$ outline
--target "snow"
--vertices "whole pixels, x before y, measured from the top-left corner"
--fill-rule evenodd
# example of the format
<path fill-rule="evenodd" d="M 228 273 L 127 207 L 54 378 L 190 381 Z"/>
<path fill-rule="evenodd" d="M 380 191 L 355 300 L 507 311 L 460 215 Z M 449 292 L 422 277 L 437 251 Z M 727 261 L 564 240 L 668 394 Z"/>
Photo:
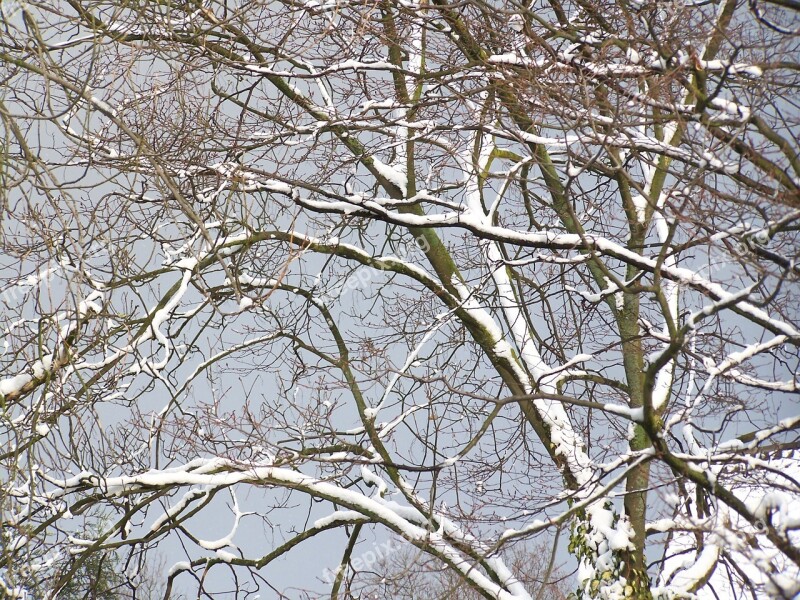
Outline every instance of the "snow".
<path fill-rule="evenodd" d="M 368 519 L 368 517 L 357 511 L 351 510 L 338 510 L 327 516 L 316 520 L 313 524 L 313 529 L 324 529 L 339 523 L 353 523 L 363 521 Z"/>
<path fill-rule="evenodd" d="M 99 291 L 94 291 L 87 298 L 79 303 L 77 313 L 78 311 L 78 318 L 83 317 L 91 313 L 96 314 L 100 313 L 103 309 L 101 303 L 104 297 L 103 293 Z"/>
<path fill-rule="evenodd" d="M 771 573 L 765 586 L 767 593 L 776 600 L 783 600 L 789 598 L 797 599 L 800 595 L 800 580 L 790 574 L 778 573 Z"/>
<path fill-rule="evenodd" d="M 180 269 L 188 270 L 190 271 L 196 268 L 198 261 L 195 257 L 190 257 L 188 258 L 184 258 L 174 263 L 174 266 Z"/>
<path fill-rule="evenodd" d="M 237 279 L 241 284 L 248 285 L 255 287 L 274 287 L 279 283 L 275 280 L 270 278 L 258 277 L 254 277 L 246 273 L 240 273 L 237 278 Z"/>
<path fill-rule="evenodd" d="M 33 376 L 37 379 L 43 379 L 45 375 L 51 372 L 53 364 L 53 360 L 52 356 L 48 356 L 39 361 L 36 361 L 33 365 Z"/>
<path fill-rule="evenodd" d="M 750 116 L 750 112 L 749 108 L 732 101 L 717 97 L 711 100 L 710 105 L 730 115 L 737 116 L 742 120 L 747 120 Z"/>
<path fill-rule="evenodd" d="M 763 71 L 759 66 L 747 63 L 734 63 L 724 60 L 717 60 L 703 61 L 701 60 L 697 62 L 705 70 L 713 72 L 718 72 L 727 71 L 732 74 L 744 74 L 753 78 L 758 78 L 762 76 Z"/>
<path fill-rule="evenodd" d="M 753 65 L 748 65 L 746 66 L 739 66 L 735 67 L 736 72 L 745 74 L 753 78 L 759 78 L 763 75 L 763 71 L 760 67 Z"/>
<path fill-rule="evenodd" d="M 570 145 L 582 141 L 581 136 L 571 135 L 565 135 L 563 139 L 546 137 L 522 131 L 518 131 L 517 134 L 521 139 L 529 143 L 546 145 L 555 148 L 566 148 Z"/>
<path fill-rule="evenodd" d="M 151 526 L 150 531 L 157 532 L 166 523 L 177 515 L 195 500 L 202 498 L 208 494 L 206 490 L 194 488 L 187 491 L 181 499 L 173 506 L 166 510 L 164 514 L 158 517 Z"/>
<path fill-rule="evenodd" d="M 613 522 L 615 515 L 612 510 L 603 506 L 599 503 L 595 503 L 586 509 L 589 516 L 589 522 L 593 531 L 591 539 L 598 545 L 598 553 L 602 555 L 604 551 L 603 544 L 607 544 L 607 549 L 614 551 L 627 549 L 632 547 L 631 539 L 633 532 L 626 518 L 622 515 L 615 526 Z M 606 556 L 606 560 L 611 558 Z"/>
<path fill-rule="evenodd" d="M 289 185 L 283 182 L 276 180 L 271 179 L 263 183 L 264 188 L 270 191 L 283 194 L 289 196 L 291 196 L 293 192 L 293 188 Z"/>
<path fill-rule="evenodd" d="M 367 70 L 390 71 L 397 69 L 393 64 L 384 61 L 366 62 L 357 61 L 352 59 L 347 60 L 326 68 L 319 72 L 326 73 L 348 70 L 360 71 Z"/>
<path fill-rule="evenodd" d="M 379 100 L 370 100 L 363 102 L 360 106 L 361 112 L 366 112 L 373 109 L 387 109 L 392 110 L 397 108 L 404 107 L 404 105 L 399 103 L 394 99 L 390 98 Z"/>
<path fill-rule="evenodd" d="M 756 502 L 751 501 L 751 511 L 756 518 L 769 523 L 778 531 L 784 533 L 788 529 L 797 528 L 800 524 L 800 498 L 795 498 L 785 492 L 777 491 L 771 491 L 763 494 Z"/>
<path fill-rule="evenodd" d="M 487 63 L 498 65 L 509 65 L 520 66 L 528 68 L 540 67 L 544 65 L 544 61 L 540 59 L 533 59 L 521 56 L 514 52 L 509 52 L 502 54 L 492 55 L 487 58 Z"/>
<path fill-rule="evenodd" d="M 44 437 L 48 435 L 50 431 L 50 428 L 47 424 L 39 422 L 41 423 L 37 423 L 36 428 L 35 427 L 36 432 L 39 436 Z"/>
<path fill-rule="evenodd" d="M 584 170 L 583 168 L 578 166 L 571 162 L 567 166 L 567 170 L 566 170 L 568 177 L 574 178 L 579 176 Z"/>
<path fill-rule="evenodd" d="M 111 106 L 101 99 L 95 96 L 91 96 L 90 100 L 93 105 L 101 110 L 111 116 L 116 116 L 116 112 Z"/>
<path fill-rule="evenodd" d="M 684 589 L 690 591 L 697 586 L 697 583 L 702 581 L 709 576 L 712 571 L 716 568 L 721 552 L 721 547 L 706 540 L 706 544 L 700 552 L 696 555 L 694 559 L 687 559 L 684 564 L 686 568 L 681 571 L 672 579 L 671 584 L 672 588 Z"/>
<path fill-rule="evenodd" d="M 29 539 L 28 537 L 23 535 L 24 536 L 16 536 L 11 539 L 11 542 L 8 547 L 11 552 L 13 552 L 24 547 L 28 543 Z"/>
<path fill-rule="evenodd" d="M 613 295 L 617 310 L 622 310 L 624 300 L 621 292 L 618 286 L 606 277 L 605 280 L 606 287 L 602 289 L 599 293 L 593 293 L 578 289 L 569 285 L 565 285 L 565 290 L 576 293 L 588 302 L 596 304 Z"/>
<path fill-rule="evenodd" d="M 647 199 L 640 194 L 634 194 L 631 198 L 635 208 L 638 221 L 641 223 L 644 223 L 646 218 L 646 212 L 649 204 Z"/>
<path fill-rule="evenodd" d="M 32 381 L 32 377 L 24 372 L 13 377 L 0 381 L 0 396 L 7 396 L 18 393 L 28 384 Z"/>
<path fill-rule="evenodd" d="M 404 196 L 407 194 L 408 184 L 408 179 L 406 174 L 402 172 L 399 168 L 387 165 L 378 159 L 374 157 L 372 159 L 372 165 L 378 173 L 378 174 L 400 190 Z"/>
<path fill-rule="evenodd" d="M 192 571 L 191 563 L 185 561 L 181 561 L 172 565 L 172 566 L 169 570 L 168 574 L 171 576 L 182 571 Z"/>
<path fill-rule="evenodd" d="M 168 301 L 163 308 L 156 310 L 151 319 L 149 330 L 163 347 L 164 353 L 162 360 L 150 366 L 156 371 L 163 369 L 167 364 L 171 355 L 172 349 L 170 342 L 166 336 L 161 330 L 161 326 L 165 323 L 173 311 L 177 306 L 188 289 L 192 274 L 190 269 L 184 268 L 178 289 Z"/>
<path fill-rule="evenodd" d="M 630 408 L 625 406 L 607 403 L 603 405 L 603 410 L 615 414 L 625 417 L 634 422 L 643 422 L 644 418 L 644 408 Z"/>
<path fill-rule="evenodd" d="M 225 550 L 219 549 L 216 552 L 216 557 L 225 562 L 229 563 L 239 558 L 235 555 Z"/>
<path fill-rule="evenodd" d="M 374 496 L 382 497 L 387 493 L 388 487 L 385 481 L 379 477 L 371 470 L 366 466 L 362 466 L 360 472 L 361 472 L 361 476 L 365 483 L 376 488 L 377 490 Z"/>

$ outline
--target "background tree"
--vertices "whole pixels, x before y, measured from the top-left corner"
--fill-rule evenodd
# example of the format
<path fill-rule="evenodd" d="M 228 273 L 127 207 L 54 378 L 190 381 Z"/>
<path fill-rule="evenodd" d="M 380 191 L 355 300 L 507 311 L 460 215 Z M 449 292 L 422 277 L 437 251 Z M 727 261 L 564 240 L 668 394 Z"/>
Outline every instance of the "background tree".
<path fill-rule="evenodd" d="M 443 568 L 441 562 L 416 549 L 406 546 L 386 556 L 374 570 L 374 575 L 358 577 L 353 573 L 353 596 L 366 599 L 389 598 L 400 600 L 442 600 L 453 598 L 468 600 L 479 600 L 482 596 L 452 570 Z M 573 590 L 569 578 L 558 572 L 556 555 L 545 547 L 532 548 L 525 545 L 517 545 L 510 549 L 505 558 L 508 567 L 516 573 L 521 583 L 528 589 L 537 590 L 535 596 L 540 600 L 565 600 Z"/>
<path fill-rule="evenodd" d="M 70 539 L 72 546 L 68 552 L 52 553 L 43 560 L 31 561 L 25 565 L 17 565 L 19 572 L 28 574 L 25 587 L 20 586 L 19 592 L 29 599 L 48 597 L 52 592 L 52 578 L 63 577 L 66 584 L 57 592 L 59 600 L 133 600 L 162 597 L 163 586 L 160 574 L 163 569 L 163 561 L 158 561 L 155 552 L 125 559 L 118 551 L 103 548 L 98 550 L 91 548 L 91 542 L 102 534 L 105 519 L 85 518 L 81 528 Z M 13 550 L 4 546 L 4 554 L 13 555 Z M 83 556 L 82 547 L 90 546 L 88 552 Z M 175 598 L 182 598 L 181 594 L 175 594 Z M 30 572 L 30 567 L 38 567 Z"/>
<path fill-rule="evenodd" d="M 315 542 L 337 540 L 343 574 L 368 536 L 399 535 L 485 598 L 526 598 L 537 595 L 501 558 L 516 541 L 552 542 L 554 530 L 567 529 L 578 597 L 793 597 L 800 581 L 797 437 L 800 182 L 797 7 L 791 2 L 538 1 L 527 3 L 212 0 L 111 2 L 110 0 L 3 3 L 2 68 L 2 334 L 3 545 L 0 585 L 10 597 L 39 580 L 54 594 L 99 553 L 119 551 L 125 560 L 170 547 L 164 597 L 179 587 L 243 596 L 287 587 L 275 563 Z M 90 510 L 111 516 L 90 541 L 77 541 L 70 516 Z M 81 547 L 68 573 L 48 568 L 55 553 Z M 295 586 L 320 589 L 305 569 Z M 343 597 L 340 581 L 324 590 Z"/>

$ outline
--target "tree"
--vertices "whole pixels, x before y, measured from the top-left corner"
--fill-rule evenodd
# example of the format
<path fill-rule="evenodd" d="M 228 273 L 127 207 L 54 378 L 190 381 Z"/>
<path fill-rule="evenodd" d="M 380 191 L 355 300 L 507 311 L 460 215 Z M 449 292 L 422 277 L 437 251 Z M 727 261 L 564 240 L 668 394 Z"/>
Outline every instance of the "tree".
<path fill-rule="evenodd" d="M 3 544 L 0 583 L 8 597 L 43 579 L 53 594 L 68 584 L 69 574 L 48 568 L 53 554 L 81 546 L 75 569 L 110 549 L 132 558 L 168 546 L 183 555 L 164 573 L 166 598 L 178 587 L 245 596 L 285 585 L 273 565 L 318 540 L 337 540 L 343 558 L 334 582 L 299 572 L 295 586 L 345 597 L 342 583 L 364 535 L 401 537 L 486 599 L 536 596 L 502 560 L 517 542 L 547 543 L 568 529 L 575 593 L 580 598 L 793 597 L 800 579 L 798 440 L 800 185 L 797 4 L 790 1 L 535 0 L 529 3 L 466 1 L 66 0 L 2 4 L 2 301 Z M 90 510 L 112 516 L 90 542 L 75 540 L 68 516 Z"/>

